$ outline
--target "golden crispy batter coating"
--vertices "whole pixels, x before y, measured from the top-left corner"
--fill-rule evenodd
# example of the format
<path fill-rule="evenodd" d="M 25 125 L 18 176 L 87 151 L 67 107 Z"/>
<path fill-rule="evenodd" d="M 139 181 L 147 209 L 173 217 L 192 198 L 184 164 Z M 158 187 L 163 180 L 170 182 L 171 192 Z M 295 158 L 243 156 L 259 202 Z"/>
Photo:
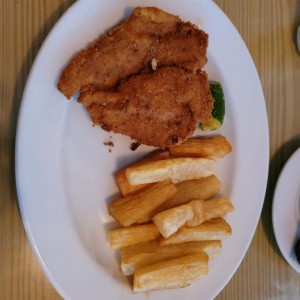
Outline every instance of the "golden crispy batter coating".
<path fill-rule="evenodd" d="M 167 147 L 181 142 L 187 139 L 194 131 L 198 122 L 204 122 L 210 117 L 210 113 L 213 106 L 213 100 L 210 92 L 206 74 L 199 72 L 195 74 L 191 72 L 175 67 L 162 67 L 154 72 L 131 77 L 129 80 L 119 85 L 116 91 L 89 91 L 83 92 L 79 99 L 87 108 L 92 118 L 94 123 L 99 125 L 105 130 L 128 135 L 143 144 L 161 147 Z"/>
<path fill-rule="evenodd" d="M 208 37 L 206 33 L 198 29 L 189 22 L 185 23 L 175 16 L 167 13 L 159 9 L 153 8 L 136 8 L 129 18 L 106 35 L 102 36 L 88 47 L 77 54 L 63 71 L 58 83 L 58 88 L 67 98 L 71 98 L 77 91 L 81 92 L 95 88 L 103 90 L 108 90 L 112 88 L 119 82 L 125 79 L 129 76 L 143 72 L 150 72 L 151 62 L 154 57 L 157 62 L 157 67 L 174 65 L 180 67 L 190 70 L 194 73 L 202 67 L 207 61 L 206 54 L 206 50 L 208 43 Z"/>
<path fill-rule="evenodd" d="M 168 147 L 186 140 L 194 131 L 198 122 L 205 122 L 210 118 L 213 105 L 213 101 L 206 75 L 201 69 L 207 61 L 206 52 L 208 44 L 208 35 L 189 22 L 185 23 L 178 17 L 153 7 L 142 8 L 138 7 L 133 12 L 129 18 L 76 55 L 63 71 L 58 82 L 58 89 L 69 99 L 79 91 L 80 96 L 78 101 L 83 103 L 87 108 L 95 124 L 99 125 L 105 130 L 128 135 L 140 143 L 160 147 Z"/>

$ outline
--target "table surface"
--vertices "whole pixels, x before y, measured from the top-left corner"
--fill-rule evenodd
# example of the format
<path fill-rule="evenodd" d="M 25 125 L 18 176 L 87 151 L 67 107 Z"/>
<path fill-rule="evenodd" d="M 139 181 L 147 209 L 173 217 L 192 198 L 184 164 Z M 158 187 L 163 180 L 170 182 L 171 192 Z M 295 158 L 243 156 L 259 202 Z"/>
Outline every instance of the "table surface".
<path fill-rule="evenodd" d="M 297 50 L 295 36 L 298 24 L 300 24 L 300 2 L 295 0 L 217 0 L 215 1 L 228 16 L 239 31 L 249 49 L 257 68 L 263 88 L 268 113 L 270 136 L 270 164 L 268 185 L 262 214 L 255 235 L 248 251 L 238 270 L 224 289 L 215 299 L 300 299 L 300 276 L 285 261 L 280 253 L 274 237 L 271 219 L 271 210 L 274 188 L 279 174 L 284 164 L 290 156 L 300 145 L 300 56 Z M 0 261 L 0 299 L 61 299 L 44 275 L 35 259 L 26 237 L 19 212 L 15 186 L 14 169 L 14 152 L 17 117 L 24 86 L 34 59 L 45 38 L 57 20 L 74 1 L 65 0 L 0 0 L 0 99 L 1 103 L 0 118 Z"/>

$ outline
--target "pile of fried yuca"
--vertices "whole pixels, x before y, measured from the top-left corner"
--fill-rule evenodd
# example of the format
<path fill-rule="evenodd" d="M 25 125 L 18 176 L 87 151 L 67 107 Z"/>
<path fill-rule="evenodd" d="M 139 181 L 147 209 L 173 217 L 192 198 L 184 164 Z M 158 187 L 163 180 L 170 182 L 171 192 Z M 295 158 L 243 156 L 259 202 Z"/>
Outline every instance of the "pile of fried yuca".
<path fill-rule="evenodd" d="M 154 151 L 144 158 L 118 171 L 115 178 L 123 197 L 110 202 L 109 213 L 119 222 L 122 227 L 109 230 L 108 237 L 112 249 L 120 249 L 121 255 L 121 269 L 125 276 L 133 275 L 133 292 L 142 292 L 158 289 L 176 288 L 188 285 L 202 277 L 208 273 L 208 260 L 219 254 L 221 250 L 221 241 L 229 237 L 231 233 L 231 226 L 221 217 L 235 209 L 230 200 L 219 195 L 221 183 L 214 174 L 216 165 L 215 158 L 220 158 L 231 152 L 232 148 L 228 140 L 223 136 L 214 136 L 210 137 L 191 138 L 182 144 L 167 149 Z"/>

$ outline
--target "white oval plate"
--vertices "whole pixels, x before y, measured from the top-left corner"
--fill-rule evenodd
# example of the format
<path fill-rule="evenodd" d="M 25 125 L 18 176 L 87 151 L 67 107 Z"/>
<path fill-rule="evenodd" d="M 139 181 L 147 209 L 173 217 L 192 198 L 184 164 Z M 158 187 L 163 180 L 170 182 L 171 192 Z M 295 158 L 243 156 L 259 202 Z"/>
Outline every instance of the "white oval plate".
<path fill-rule="evenodd" d="M 294 152 L 285 165 L 281 173 L 277 182 L 274 194 L 272 211 L 273 225 L 275 235 L 278 245 L 283 256 L 293 269 L 300 273 L 300 265 L 297 261 L 295 253 L 295 245 L 296 239 L 300 239 L 300 148 Z"/>
<path fill-rule="evenodd" d="M 19 204 L 25 228 L 32 247 L 40 264 L 52 284 L 65 299 L 158 299 L 210 299 L 216 296 L 232 276 L 243 258 L 253 236 L 261 211 L 264 198 L 268 171 L 269 145 L 267 118 L 264 99 L 259 79 L 252 60 L 246 47 L 237 31 L 221 10 L 211 1 L 182 1 L 148 1 L 127 0 L 123 1 L 97 0 L 77 1 L 65 14 L 50 33 L 36 59 L 30 74 L 23 97 L 19 118 L 16 145 L 16 178 Z M 208 63 L 206 67 L 210 79 L 219 80 L 223 85 L 227 102 L 227 110 L 224 125 L 218 133 L 225 135 L 233 144 L 233 153 L 217 162 L 217 175 L 222 181 L 222 193 L 233 200 L 236 210 L 227 218 L 233 229 L 233 235 L 223 244 L 222 255 L 209 263 L 209 276 L 187 288 L 133 295 L 129 282 L 121 273 L 118 264 L 117 252 L 111 250 L 105 236 L 112 221 L 107 212 L 107 202 L 118 194 L 113 175 L 114 171 L 130 161 L 135 160 L 151 148 L 143 146 L 133 153 L 129 148 L 131 142 L 128 137 L 108 133 L 97 127 L 93 127 L 90 119 L 84 108 L 74 100 L 68 101 L 56 88 L 57 79 L 63 67 L 75 53 L 130 14 L 133 8 L 140 5 L 159 7 L 197 24 L 209 34 Z M 103 143 L 112 140 L 115 145 L 110 154 Z"/>

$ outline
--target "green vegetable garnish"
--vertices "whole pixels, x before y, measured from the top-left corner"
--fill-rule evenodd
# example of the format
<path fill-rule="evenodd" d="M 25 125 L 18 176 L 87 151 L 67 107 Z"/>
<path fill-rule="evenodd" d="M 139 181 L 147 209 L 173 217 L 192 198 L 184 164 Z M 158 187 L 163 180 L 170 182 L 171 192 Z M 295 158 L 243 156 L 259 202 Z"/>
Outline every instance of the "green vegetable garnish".
<path fill-rule="evenodd" d="M 222 126 L 225 114 L 225 102 L 223 90 L 221 85 L 219 82 L 211 81 L 210 84 L 210 88 L 214 101 L 214 106 L 212 112 L 212 117 L 205 123 L 201 123 L 199 124 L 201 129 L 206 131 L 209 130 L 214 130 L 218 129 Z"/>

